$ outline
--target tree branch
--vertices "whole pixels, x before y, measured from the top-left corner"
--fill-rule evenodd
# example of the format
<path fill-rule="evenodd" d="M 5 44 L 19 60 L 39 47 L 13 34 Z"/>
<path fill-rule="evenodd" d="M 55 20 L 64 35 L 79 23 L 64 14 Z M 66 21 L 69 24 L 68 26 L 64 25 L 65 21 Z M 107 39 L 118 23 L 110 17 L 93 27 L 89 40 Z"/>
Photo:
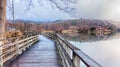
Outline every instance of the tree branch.
<path fill-rule="evenodd" d="M 26 11 L 30 10 L 31 7 L 34 7 L 33 0 L 20 0 L 24 2 L 27 7 Z"/>
<path fill-rule="evenodd" d="M 57 2 L 56 0 L 49 0 L 49 2 L 52 2 L 60 10 L 64 11 L 64 12 L 70 13 L 73 11 L 77 8 L 69 6 L 71 3 L 74 3 L 75 4 L 76 3 L 70 0 L 60 0 Z M 57 3 L 61 1 L 61 3 Z M 61 3 L 63 3 L 61 4 Z"/>
<path fill-rule="evenodd" d="M 51 7 L 53 3 L 58 9 L 63 11 L 69 13 L 76 9 L 75 7 L 72 7 L 68 5 L 74 4 L 74 6 L 77 2 L 77 0 L 41 0 L 37 0 L 40 5 L 42 4 L 42 1 L 44 1 L 48 2 L 46 1 L 50 2 Z M 24 0 L 25 4 L 26 4 L 27 8 L 26 10 L 28 11 L 31 7 L 34 7 L 33 2 L 33 0 Z M 23 0 L 22 0 L 22 1 L 23 1 Z"/>

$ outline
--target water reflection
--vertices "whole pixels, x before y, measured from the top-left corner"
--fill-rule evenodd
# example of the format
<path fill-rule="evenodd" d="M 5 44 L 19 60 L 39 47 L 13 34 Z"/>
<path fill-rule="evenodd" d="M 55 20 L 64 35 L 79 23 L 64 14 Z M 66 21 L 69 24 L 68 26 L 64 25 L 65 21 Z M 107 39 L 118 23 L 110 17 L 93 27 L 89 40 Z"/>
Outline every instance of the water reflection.
<path fill-rule="evenodd" d="M 116 33 L 108 35 L 95 35 L 91 34 L 93 35 L 90 34 L 78 33 L 70 33 L 68 34 L 60 34 L 61 36 L 70 41 L 74 41 L 83 42 L 93 42 L 103 40 L 112 39 L 110 38 L 116 35 Z"/>
<path fill-rule="evenodd" d="M 71 43 L 75 45 L 75 46 L 79 48 L 85 53 L 92 58 L 102 65 L 104 67 L 120 67 L 120 43 L 119 45 L 120 41 L 120 33 L 117 33 L 115 34 L 103 36 L 96 36 L 90 35 L 92 36 L 85 34 L 68 34 L 70 35 L 66 34 L 62 35 L 64 38 L 69 40 L 70 42 Z M 71 35 L 73 36 L 70 36 Z"/>

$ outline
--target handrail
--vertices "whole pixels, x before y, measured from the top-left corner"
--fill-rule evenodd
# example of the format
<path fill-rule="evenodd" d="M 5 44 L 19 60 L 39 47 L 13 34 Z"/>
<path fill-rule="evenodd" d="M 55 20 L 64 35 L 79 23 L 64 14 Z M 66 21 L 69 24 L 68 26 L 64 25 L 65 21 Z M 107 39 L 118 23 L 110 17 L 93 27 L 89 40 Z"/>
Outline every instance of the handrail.
<path fill-rule="evenodd" d="M 74 46 L 70 43 L 60 36 L 61 35 L 56 34 L 57 36 L 58 38 L 59 36 L 59 40 L 60 39 L 65 43 L 66 43 L 67 46 L 72 50 L 78 50 L 80 49 Z"/>
<path fill-rule="evenodd" d="M 29 37 L 27 36 L 23 37 L 23 39 L 15 38 L 15 41 L 5 44 L 0 45 L 0 67 L 3 67 L 5 65 L 3 64 L 10 60 L 14 57 L 19 55 L 20 54 L 25 50 L 31 46 L 32 46 L 32 44 L 38 41 L 38 35 L 36 34 L 30 36 Z M 3 41 L 4 41 L 4 40 L 3 39 Z"/>
<path fill-rule="evenodd" d="M 0 39 L 0 48 L 2 45 L 8 44 L 7 45 L 10 43 L 11 43 L 18 38 L 20 39 L 24 39 L 38 34 L 41 32 L 25 32 L 23 36 L 19 37 L 15 37 L 11 38 Z M 4 43 L 1 44 L 2 41 Z"/>
<path fill-rule="evenodd" d="M 101 65 L 91 58 L 84 53 L 80 50 L 74 50 L 74 52 L 85 64 L 86 65 L 89 67 L 103 67 Z"/>
<path fill-rule="evenodd" d="M 102 67 L 102 66 L 87 55 L 78 48 L 74 46 L 66 40 L 59 35 L 57 34 L 49 34 L 50 38 L 54 39 L 55 41 L 56 43 L 57 41 L 57 45 L 56 45 L 60 55 L 63 61 L 63 67 L 80 67 L 80 61 L 81 61 L 88 67 Z"/>

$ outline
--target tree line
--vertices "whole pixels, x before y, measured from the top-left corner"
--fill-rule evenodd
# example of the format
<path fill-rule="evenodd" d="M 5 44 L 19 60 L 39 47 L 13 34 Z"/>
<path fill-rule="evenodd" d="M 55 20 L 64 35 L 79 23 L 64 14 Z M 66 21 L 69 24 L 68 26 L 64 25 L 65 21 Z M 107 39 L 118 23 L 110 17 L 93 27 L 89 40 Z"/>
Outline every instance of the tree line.
<path fill-rule="evenodd" d="M 53 22 L 43 23 L 41 23 L 37 22 L 37 23 L 33 21 L 27 21 L 21 20 L 17 20 L 13 23 L 8 22 L 6 25 L 8 26 L 6 27 L 10 27 L 18 29 L 22 31 L 41 31 L 42 29 L 47 30 L 51 30 L 57 32 L 61 32 L 63 30 L 78 30 L 84 32 L 88 31 L 89 30 L 93 30 L 97 28 L 102 28 L 109 29 L 113 31 L 117 30 L 116 26 L 115 25 L 110 23 L 110 21 L 104 20 L 97 20 L 93 19 L 95 20 L 89 19 L 75 19 L 73 20 L 61 20 Z"/>

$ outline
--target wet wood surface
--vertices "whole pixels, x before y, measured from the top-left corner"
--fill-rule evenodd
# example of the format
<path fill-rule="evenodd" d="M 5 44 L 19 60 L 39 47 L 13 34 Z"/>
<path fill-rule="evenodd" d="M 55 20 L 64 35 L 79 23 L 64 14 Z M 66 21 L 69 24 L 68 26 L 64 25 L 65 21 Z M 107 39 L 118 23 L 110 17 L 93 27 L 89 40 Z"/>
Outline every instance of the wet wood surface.
<path fill-rule="evenodd" d="M 54 42 L 47 38 L 43 36 L 39 36 L 40 41 L 35 44 L 21 55 L 18 57 L 7 66 L 10 67 L 62 67 L 62 65 L 60 63 L 60 59 L 58 55 L 57 54 L 57 53 Z"/>

